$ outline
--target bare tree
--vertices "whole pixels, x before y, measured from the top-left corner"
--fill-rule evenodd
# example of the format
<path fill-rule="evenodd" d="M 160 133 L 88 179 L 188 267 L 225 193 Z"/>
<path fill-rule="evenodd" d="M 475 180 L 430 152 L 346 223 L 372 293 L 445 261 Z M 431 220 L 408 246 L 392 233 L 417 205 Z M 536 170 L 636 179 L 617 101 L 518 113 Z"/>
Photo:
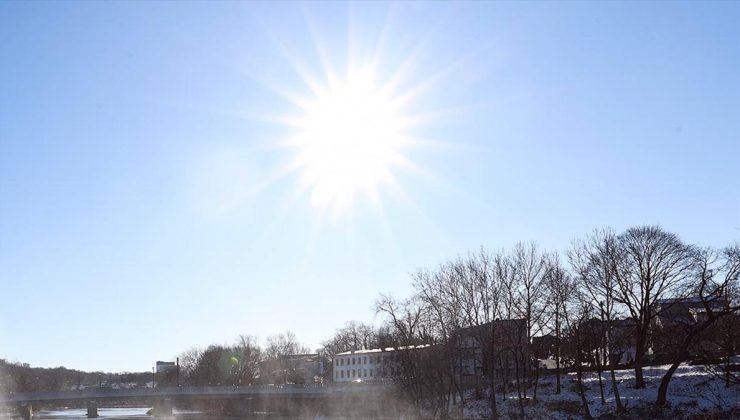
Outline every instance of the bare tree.
<path fill-rule="evenodd" d="M 524 403 L 526 398 L 525 383 L 525 374 L 527 348 L 529 344 L 526 319 L 520 317 L 521 303 L 519 299 L 521 294 L 518 287 L 518 280 L 522 277 L 518 276 L 518 266 L 513 262 L 511 257 L 500 255 L 495 259 L 495 266 L 496 274 L 502 286 L 501 312 L 502 318 L 510 321 L 510 325 L 503 329 L 501 336 L 506 343 L 505 348 L 511 361 L 518 400 L 519 415 L 524 418 Z M 509 371 L 508 373 L 509 364 L 507 362 L 504 374 L 506 378 L 504 384 L 508 382 Z M 505 355 L 500 355 L 503 361 Z M 508 392 L 505 387 L 504 393 Z"/>
<path fill-rule="evenodd" d="M 706 366 L 708 370 L 717 376 L 723 379 L 727 388 L 731 386 L 740 384 L 740 373 L 731 369 L 732 356 L 734 356 L 740 348 L 740 313 L 737 312 L 717 320 L 714 325 L 709 328 L 712 330 L 705 333 L 706 340 L 712 343 L 722 354 L 722 364 L 710 364 Z M 724 303 L 725 309 L 730 310 L 733 305 L 740 301 L 740 290 L 738 290 L 738 285 L 735 284 L 728 288 L 727 298 Z"/>
<path fill-rule="evenodd" d="M 618 414 L 624 412 L 624 406 L 620 397 L 618 384 L 615 373 L 616 366 L 624 351 L 625 344 L 623 339 L 615 334 L 614 326 L 619 315 L 617 304 L 614 294 L 617 284 L 612 262 L 616 260 L 617 245 L 617 236 L 609 229 L 595 230 L 594 233 L 583 240 L 575 241 L 568 253 L 569 262 L 583 291 L 598 308 L 595 312 L 601 321 L 603 330 L 602 359 L 608 364 L 610 372 L 612 391 L 615 397 L 616 410 Z"/>
<path fill-rule="evenodd" d="M 401 391 L 416 408 L 427 410 L 435 417 L 447 418 L 449 414 L 449 407 L 452 385 L 449 380 L 452 367 L 447 363 L 449 359 L 442 346 L 423 347 L 424 344 L 445 344 L 435 342 L 430 332 L 434 328 L 432 319 L 421 299 L 413 298 L 399 301 L 389 296 L 381 295 L 376 302 L 376 311 L 387 319 L 392 333 L 388 338 L 394 348 L 391 365 L 383 367 L 389 369 Z"/>
<path fill-rule="evenodd" d="M 520 347 L 523 352 L 520 357 L 523 363 L 523 377 L 526 385 L 523 389 L 523 398 L 527 399 L 527 387 L 531 386 L 529 376 L 532 369 L 531 363 L 532 359 L 529 349 L 533 337 L 541 331 L 544 324 L 545 302 L 544 297 L 543 276 L 545 272 L 546 255 L 539 250 L 536 244 L 532 242 L 526 245 L 519 243 L 515 246 L 512 257 L 514 267 L 516 298 L 514 304 L 516 316 L 525 320 L 526 328 L 526 345 Z M 539 366 L 538 362 L 535 366 L 535 390 L 538 377 L 537 373 Z"/>
<path fill-rule="evenodd" d="M 288 330 L 287 332 L 271 336 L 267 338 L 264 352 L 266 358 L 271 359 L 278 358 L 282 356 L 289 356 L 308 353 L 310 352 L 310 348 L 298 342 L 294 333 Z"/>
<path fill-rule="evenodd" d="M 436 272 L 420 271 L 411 276 L 416 293 L 416 298 L 421 305 L 426 316 L 431 322 L 428 332 L 433 336 L 437 345 L 437 353 L 445 357 L 444 365 L 450 367 L 445 381 L 451 385 L 453 391 L 452 402 L 456 403 L 458 395 L 460 399 L 460 410 L 464 405 L 464 394 L 458 377 L 455 373 L 455 367 L 456 361 L 459 357 L 459 350 L 453 338 L 455 333 L 465 326 L 464 303 L 464 295 L 468 289 L 464 286 L 467 280 L 464 264 L 459 259 L 441 265 Z"/>
<path fill-rule="evenodd" d="M 719 252 L 709 248 L 699 249 L 694 254 L 696 283 L 692 289 L 692 298 L 700 300 L 701 310 L 679 321 L 679 326 L 671 331 L 680 337 L 672 356 L 672 363 L 668 370 L 661 380 L 656 401 L 657 406 L 665 406 L 667 402 L 667 392 L 670 381 L 678 366 L 689 357 L 689 349 L 701 336 L 702 332 L 706 330 L 718 320 L 740 311 L 740 302 L 731 302 L 731 297 L 730 291 L 736 287 L 740 273 L 740 244 L 736 243 Z"/>
<path fill-rule="evenodd" d="M 397 335 L 397 341 L 406 346 L 420 344 L 421 341 L 419 337 L 423 334 L 422 329 L 423 308 L 414 299 L 410 299 L 399 301 L 388 295 L 381 295 L 375 302 L 376 313 L 383 314 L 387 316 L 394 335 Z"/>
<path fill-rule="evenodd" d="M 568 307 L 571 303 L 576 287 L 575 283 L 561 265 L 557 254 L 553 254 L 548 260 L 544 278 L 547 295 L 546 301 L 552 325 L 551 329 L 555 336 L 556 385 L 556 394 L 561 394 L 562 342 L 562 335 L 565 325 L 565 321 L 568 311 Z"/>
<path fill-rule="evenodd" d="M 344 327 L 337 329 L 332 337 L 322 343 L 322 351 L 327 357 L 332 357 L 336 354 L 352 350 L 369 349 L 375 348 L 379 346 L 377 329 L 371 325 L 366 324 L 359 322 L 351 321 L 346 323 Z"/>
<path fill-rule="evenodd" d="M 649 344 L 651 323 L 661 312 L 668 309 L 670 305 L 658 306 L 659 300 L 670 297 L 677 298 L 687 295 L 687 281 L 690 279 L 693 249 L 681 241 L 677 235 L 665 231 L 657 226 L 632 227 L 617 237 L 617 245 L 611 263 L 617 286 L 614 296 L 615 301 L 624 305 L 627 309 L 634 323 L 635 341 L 635 388 L 645 388 L 645 383 L 642 369 Z"/>
<path fill-rule="evenodd" d="M 496 319 L 500 309 L 502 293 L 501 284 L 496 274 L 495 265 L 496 256 L 493 257 L 482 248 L 478 253 L 469 255 L 465 262 L 466 271 L 470 280 L 465 282 L 467 292 L 464 295 L 464 304 L 467 324 L 471 326 L 477 334 L 477 340 L 481 346 L 481 354 L 483 365 L 488 365 L 487 369 L 489 377 L 491 418 L 498 419 L 498 412 L 495 392 L 497 359 L 497 348 L 501 348 L 496 341 Z"/>
<path fill-rule="evenodd" d="M 242 384 L 254 384 L 259 377 L 259 367 L 262 355 L 261 349 L 255 337 L 247 335 L 240 335 L 234 347 L 234 352 L 238 362 L 236 376 L 237 383 Z"/>
<path fill-rule="evenodd" d="M 200 359 L 203 352 L 203 350 L 197 347 L 193 347 L 179 355 L 180 363 L 181 375 L 184 380 L 189 383 L 193 383 L 194 375 Z"/>
<path fill-rule="evenodd" d="M 298 342 L 294 333 L 288 330 L 286 333 L 278 334 L 267 338 L 264 353 L 264 359 L 262 363 L 264 368 L 261 374 L 273 382 L 285 382 L 301 380 L 302 376 L 297 370 L 298 367 L 293 356 L 310 353 L 310 349 L 306 346 Z"/>
<path fill-rule="evenodd" d="M 580 293 L 576 293 L 576 299 L 578 303 L 575 309 L 575 313 L 571 313 L 566 306 L 565 317 L 565 321 L 568 332 L 568 338 L 570 349 L 574 358 L 574 364 L 576 372 L 577 385 L 578 391 L 584 411 L 584 417 L 589 420 L 593 418 L 592 417 L 585 393 L 585 388 L 583 382 L 583 363 L 586 358 L 584 351 L 584 343 L 587 334 L 586 330 L 588 324 L 588 320 L 592 318 L 592 307 L 587 297 Z"/>

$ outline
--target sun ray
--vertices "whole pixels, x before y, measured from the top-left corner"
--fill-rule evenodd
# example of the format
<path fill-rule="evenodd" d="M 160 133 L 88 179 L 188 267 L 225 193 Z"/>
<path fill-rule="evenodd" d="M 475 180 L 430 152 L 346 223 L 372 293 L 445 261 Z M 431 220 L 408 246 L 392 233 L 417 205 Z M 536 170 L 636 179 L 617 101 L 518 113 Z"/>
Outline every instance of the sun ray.
<path fill-rule="evenodd" d="M 288 47 L 276 37 L 273 35 L 268 34 L 268 36 L 277 49 L 296 74 L 314 95 L 319 94 L 324 87 L 308 69 L 308 67 L 304 62 L 300 61 L 297 55 L 290 51 Z"/>
<path fill-rule="evenodd" d="M 306 21 L 314 48 L 317 54 L 323 70 L 327 85 L 332 87 L 336 81 L 336 72 L 326 51 L 326 48 L 318 30 L 317 29 L 313 19 L 304 5 L 303 12 L 304 20 Z"/>
<path fill-rule="evenodd" d="M 390 4 L 387 10 L 385 20 L 384 18 L 383 26 L 378 37 L 369 65 L 373 72 L 377 72 L 378 70 L 385 47 L 390 34 L 392 23 L 395 18 L 397 9 L 394 4 Z"/>

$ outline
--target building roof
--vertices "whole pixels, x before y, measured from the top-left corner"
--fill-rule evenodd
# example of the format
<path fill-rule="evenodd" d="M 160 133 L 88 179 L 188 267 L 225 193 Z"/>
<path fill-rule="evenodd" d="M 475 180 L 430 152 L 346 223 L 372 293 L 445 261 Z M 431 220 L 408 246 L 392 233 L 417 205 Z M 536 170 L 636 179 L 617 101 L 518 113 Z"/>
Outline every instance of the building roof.
<path fill-rule="evenodd" d="M 462 335 L 477 331 L 489 331 L 493 322 L 494 327 L 501 328 L 507 330 L 513 328 L 524 328 L 526 325 L 526 319 L 522 318 L 518 318 L 514 319 L 497 319 L 494 321 L 478 325 L 474 325 L 460 328 L 454 333 Z"/>
<path fill-rule="evenodd" d="M 701 303 L 702 301 L 700 297 L 696 296 L 691 297 L 675 298 L 670 298 L 658 299 L 657 302 L 659 304 L 665 304 L 688 303 Z"/>
<path fill-rule="evenodd" d="M 339 353 L 334 356 L 350 355 L 359 354 L 365 354 L 385 352 L 390 352 L 398 350 L 405 350 L 418 349 L 425 348 L 430 346 L 428 343 L 423 345 L 411 346 L 402 346 L 397 348 L 391 347 L 387 347 L 384 349 L 369 349 L 355 350 Z"/>

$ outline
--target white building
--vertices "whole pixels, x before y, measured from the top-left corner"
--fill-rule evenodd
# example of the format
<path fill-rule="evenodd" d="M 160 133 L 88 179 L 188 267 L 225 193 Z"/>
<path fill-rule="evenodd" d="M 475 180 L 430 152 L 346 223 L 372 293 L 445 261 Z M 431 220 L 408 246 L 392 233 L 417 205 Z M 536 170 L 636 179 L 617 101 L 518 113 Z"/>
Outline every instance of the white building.
<path fill-rule="evenodd" d="M 397 375 L 399 367 L 398 361 L 399 353 L 395 348 L 390 347 L 383 349 L 357 350 L 336 354 L 333 359 L 333 382 L 349 382 L 353 381 L 357 382 L 379 380 L 391 378 L 394 373 Z M 429 345 L 420 345 L 416 346 L 401 347 L 397 350 L 404 351 L 418 351 L 422 349 L 429 348 Z"/>
<path fill-rule="evenodd" d="M 366 381 L 376 380 L 388 376 L 387 368 L 389 363 L 394 356 L 394 348 L 389 348 L 384 350 L 380 349 L 352 351 L 336 354 L 333 359 L 333 378 L 334 382 Z"/>
<path fill-rule="evenodd" d="M 355 350 L 334 355 L 334 382 L 357 382 L 377 380 L 390 377 L 397 356 L 395 349 L 389 347 L 385 349 Z"/>

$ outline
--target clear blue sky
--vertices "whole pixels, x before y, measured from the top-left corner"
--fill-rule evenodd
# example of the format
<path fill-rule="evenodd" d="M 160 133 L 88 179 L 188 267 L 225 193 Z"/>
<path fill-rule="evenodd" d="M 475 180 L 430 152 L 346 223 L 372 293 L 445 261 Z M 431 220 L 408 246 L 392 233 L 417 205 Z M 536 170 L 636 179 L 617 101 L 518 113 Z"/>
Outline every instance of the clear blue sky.
<path fill-rule="evenodd" d="M 735 2 L 585 3 L 330 4 L 185 3 L 0 3 L 0 357 L 39 365 L 111 370 L 145 370 L 189 347 L 231 342 L 241 332 L 265 337 L 288 329 L 313 348 L 347 320 L 373 321 L 372 302 L 381 291 L 402 295 L 409 292 L 408 273 L 483 245 L 494 249 L 534 238 L 545 248 L 564 250 L 572 239 L 597 227 L 658 223 L 696 244 L 720 246 L 740 238 L 740 4 Z M 392 168 L 403 194 L 385 185 L 380 188 L 381 207 L 360 196 L 349 211 L 335 217 L 311 205 L 309 194 L 298 194 L 299 172 L 275 176 L 292 158 L 295 151 L 278 146 L 295 129 L 265 116 L 295 115 L 298 109 L 281 92 L 310 96 L 301 71 L 323 80 L 322 55 L 340 74 L 349 62 L 360 63 L 382 43 L 378 77 L 400 76 L 399 92 L 421 87 L 403 112 L 428 117 L 409 130 L 428 142 L 402 151 L 422 171 Z"/>

